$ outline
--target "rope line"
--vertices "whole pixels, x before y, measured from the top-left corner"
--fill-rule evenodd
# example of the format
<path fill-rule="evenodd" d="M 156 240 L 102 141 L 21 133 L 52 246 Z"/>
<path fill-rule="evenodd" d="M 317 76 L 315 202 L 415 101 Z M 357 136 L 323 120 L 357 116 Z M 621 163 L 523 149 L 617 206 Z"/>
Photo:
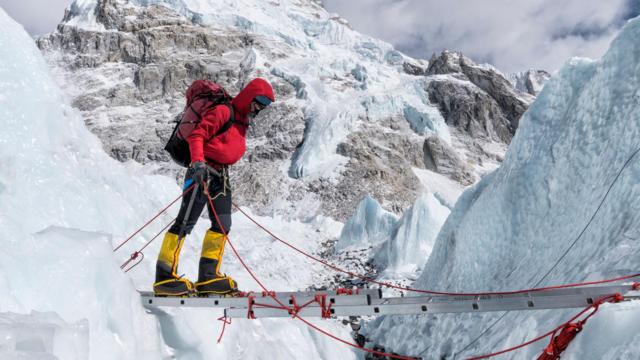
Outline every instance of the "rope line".
<path fill-rule="evenodd" d="M 158 237 L 170 227 L 175 221 L 175 219 L 166 225 L 138 250 L 131 254 L 130 258 L 126 262 L 121 265 L 121 269 L 126 273 L 131 270 L 142 262 L 144 258 L 143 250 L 148 246 Z M 126 266 L 137 258 L 139 257 L 141 255 L 141 259 L 131 266 L 125 270 Z"/>
<path fill-rule="evenodd" d="M 136 235 L 149 225 L 162 214 L 183 197 L 196 185 L 191 185 L 188 189 L 166 206 L 159 212 L 133 233 L 126 239 L 115 248 L 114 248 L 113 252 L 116 252 Z"/>
<path fill-rule="evenodd" d="M 550 286 L 545 287 L 499 292 L 486 292 L 472 293 L 452 292 L 434 291 L 396 285 L 391 283 L 379 281 L 366 276 L 360 275 L 336 266 L 326 261 L 307 253 L 279 237 L 267 228 L 256 221 L 237 205 L 233 203 L 234 207 L 256 225 L 267 233 L 272 237 L 295 251 L 319 263 L 336 271 L 341 272 L 368 282 L 390 288 L 414 292 L 434 295 L 457 296 L 475 296 L 506 295 L 510 295 L 559 289 L 578 287 L 608 283 L 617 282 L 637 277 L 640 277 L 640 273 L 596 281 Z"/>
<path fill-rule="evenodd" d="M 640 148 L 638 148 L 627 160 L 622 167 L 607 190 L 605 194 L 597 208 L 589 220 L 586 225 L 577 237 L 557 260 L 551 268 L 545 274 L 534 286 L 535 287 L 541 284 L 552 272 L 568 254 L 576 244 L 582 237 L 595 218 L 607 198 L 613 187 L 617 182 L 622 173 L 627 167 L 634 157 L 640 152 Z"/>

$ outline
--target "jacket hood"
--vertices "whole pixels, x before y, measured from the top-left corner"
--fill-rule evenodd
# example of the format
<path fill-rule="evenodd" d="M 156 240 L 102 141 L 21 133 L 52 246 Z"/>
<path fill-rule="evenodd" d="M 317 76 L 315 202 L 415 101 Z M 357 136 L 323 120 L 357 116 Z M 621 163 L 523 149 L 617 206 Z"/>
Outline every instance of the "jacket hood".
<path fill-rule="evenodd" d="M 248 83 L 243 90 L 240 91 L 236 97 L 232 100 L 232 104 L 238 115 L 242 118 L 246 118 L 250 110 L 250 104 L 256 96 L 264 96 L 268 98 L 272 101 L 276 101 L 273 90 L 269 82 L 261 78 L 256 78 Z"/>

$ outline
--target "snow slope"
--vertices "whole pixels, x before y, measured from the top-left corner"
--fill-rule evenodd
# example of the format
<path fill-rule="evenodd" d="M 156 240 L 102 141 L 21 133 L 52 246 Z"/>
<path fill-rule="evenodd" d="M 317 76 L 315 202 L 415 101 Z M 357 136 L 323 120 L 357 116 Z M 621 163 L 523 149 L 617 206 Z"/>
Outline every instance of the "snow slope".
<path fill-rule="evenodd" d="M 118 268 L 121 263 L 173 217 L 167 214 L 114 256 L 111 249 L 181 191 L 171 178 L 146 175 L 150 170 L 133 163 L 121 164 L 104 153 L 98 140 L 85 128 L 81 118 L 65 103 L 38 50 L 26 32 L 0 9 L 0 142 L 0 233 L 3 239 L 0 251 L 0 287 L 4 290 L 0 302 L 0 333 L 5 335 L 0 344 L 0 357 L 86 359 L 154 359 L 172 357 L 183 359 L 225 358 L 229 359 L 298 358 L 303 354 L 312 358 L 354 358 L 355 354 L 349 349 L 317 335 L 303 325 L 287 319 L 267 321 L 234 321 L 220 346 L 215 342 L 221 326 L 217 319 L 222 312 L 210 310 L 170 310 L 166 313 L 149 314 L 142 308 L 136 289 L 150 289 L 159 240 L 147 249 L 145 261 L 127 276 Z M 324 280 L 318 266 L 313 266 L 283 250 L 247 222 L 234 216 L 233 240 L 247 261 L 260 273 L 269 273 L 263 280 L 271 288 L 281 290 L 306 288 Z M 318 234 L 337 237 L 342 225 L 320 216 L 304 223 L 287 221 L 276 218 L 259 218 L 273 229 L 291 236 L 297 245 L 310 252 L 316 252 L 323 239 Z M 201 221 L 183 250 L 181 271 L 191 278 L 195 276 L 200 240 L 207 227 L 206 221 Z M 245 290 L 258 289 L 227 252 L 224 270 L 236 277 Z M 318 321 L 318 325 L 344 338 L 350 337 L 348 331 L 336 321 Z"/>
<path fill-rule="evenodd" d="M 601 60 L 572 59 L 546 85 L 535 102 L 522 119 L 502 166 L 462 195 L 438 237 L 431 256 L 415 286 L 420 288 L 455 291 L 512 290 L 535 286 L 608 278 L 637 272 L 640 248 L 640 154 L 631 158 L 640 146 L 640 18 L 630 21 Z M 373 324 L 370 329 L 377 342 L 403 354 L 422 356 L 426 359 L 459 358 L 485 353 L 519 344 L 560 324 L 577 311 L 511 312 L 469 348 L 462 352 L 499 314 L 477 316 L 463 315 L 445 315 L 434 317 L 387 317 Z M 640 319 L 640 303 L 629 303 L 621 305 L 605 305 L 571 346 L 562 359 L 635 359 L 640 357 L 640 323 L 629 319 Z M 547 345 L 544 341 L 517 352 L 500 358 L 532 359 Z M 629 162 L 616 181 L 616 177 L 630 157 Z M 560 257 L 577 240 L 565 258 Z"/>

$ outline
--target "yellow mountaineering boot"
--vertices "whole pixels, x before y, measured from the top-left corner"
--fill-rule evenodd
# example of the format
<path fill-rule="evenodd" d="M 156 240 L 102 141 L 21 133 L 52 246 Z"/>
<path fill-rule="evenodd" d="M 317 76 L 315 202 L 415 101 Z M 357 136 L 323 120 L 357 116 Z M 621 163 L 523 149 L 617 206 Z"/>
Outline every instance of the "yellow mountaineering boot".
<path fill-rule="evenodd" d="M 214 231 L 208 230 L 205 235 L 203 242 L 202 251 L 199 267 L 199 272 L 198 281 L 194 284 L 198 295 L 219 294 L 229 294 L 237 291 L 237 283 L 230 277 L 220 273 L 219 270 L 222 260 L 226 239 L 225 235 Z"/>
<path fill-rule="evenodd" d="M 153 286 L 155 295 L 168 296 L 177 296 L 186 295 L 193 292 L 193 284 L 187 279 L 183 279 L 177 275 L 177 271 L 180 251 L 184 242 L 184 237 L 181 238 L 176 234 L 168 232 L 165 235 L 156 265 L 156 279 Z"/>

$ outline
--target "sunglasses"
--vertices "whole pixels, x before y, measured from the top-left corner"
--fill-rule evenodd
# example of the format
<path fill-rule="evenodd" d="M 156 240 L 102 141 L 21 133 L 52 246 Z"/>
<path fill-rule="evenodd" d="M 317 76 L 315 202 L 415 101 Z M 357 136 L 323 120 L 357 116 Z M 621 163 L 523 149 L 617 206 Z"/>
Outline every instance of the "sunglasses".
<path fill-rule="evenodd" d="M 263 108 L 270 105 L 273 102 L 268 97 L 264 96 L 256 96 L 254 99 L 254 101 L 258 104 L 263 106 Z"/>

